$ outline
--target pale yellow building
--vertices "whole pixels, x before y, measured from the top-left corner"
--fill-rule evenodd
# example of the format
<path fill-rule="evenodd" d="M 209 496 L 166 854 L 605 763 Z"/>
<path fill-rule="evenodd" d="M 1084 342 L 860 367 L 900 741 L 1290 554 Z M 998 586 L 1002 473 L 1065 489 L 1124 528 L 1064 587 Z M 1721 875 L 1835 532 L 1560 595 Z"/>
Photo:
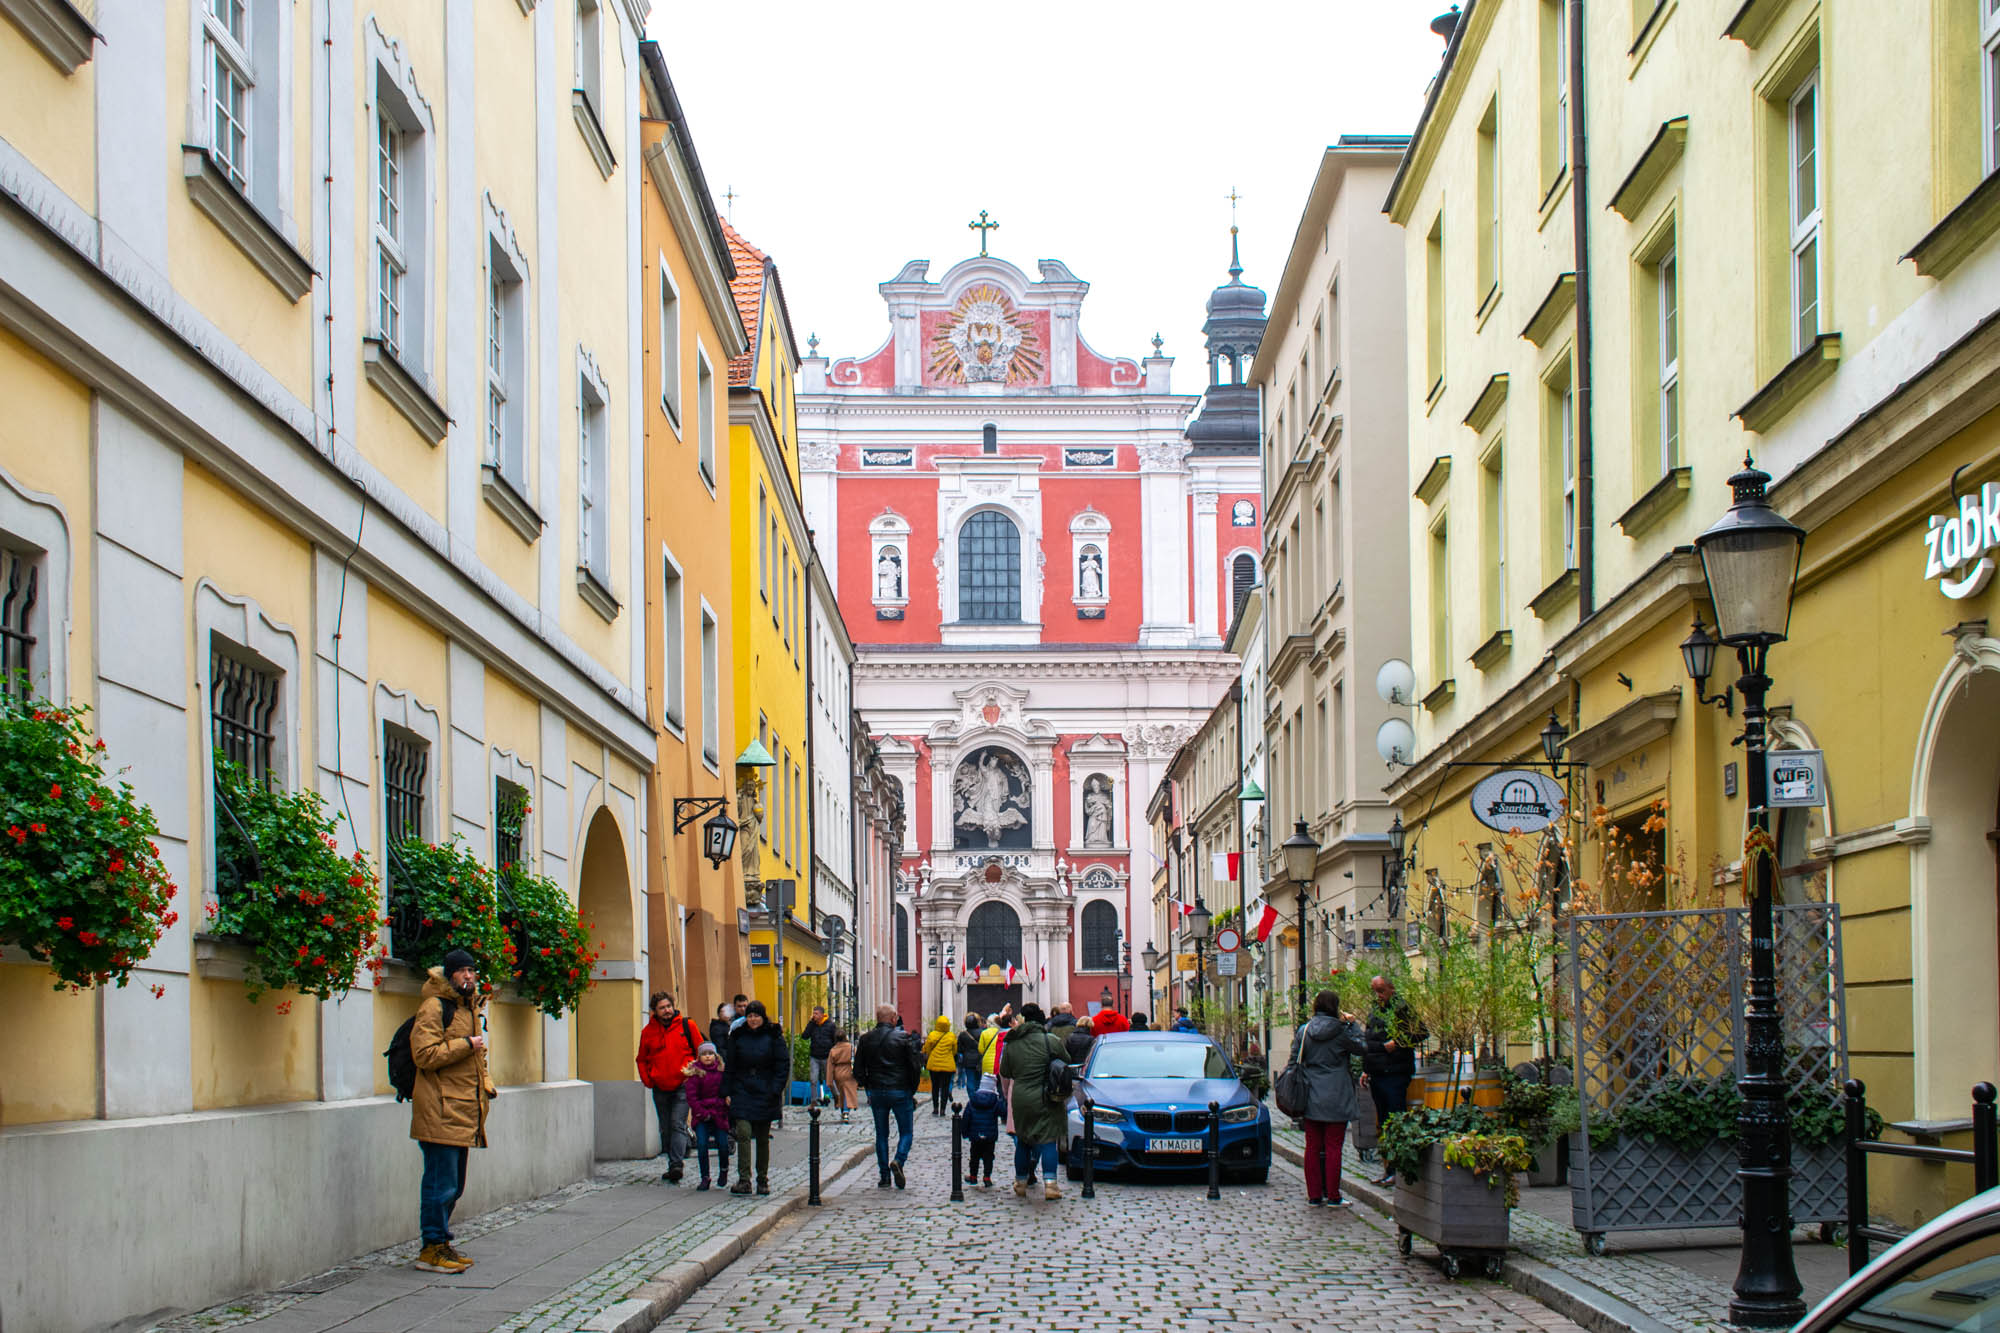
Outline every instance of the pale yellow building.
<path fill-rule="evenodd" d="M 0 1178 L 7 1180 L 0 1296 L 10 1330 L 77 1329 L 287 1282 L 412 1233 L 420 1162 L 379 1054 L 415 1002 L 418 974 L 398 962 L 333 1002 L 246 999 L 241 943 L 202 933 L 215 891 L 212 739 L 230 722 L 259 730 L 253 765 L 271 782 L 319 791 L 343 817 L 341 843 L 380 866 L 391 838 L 463 836 L 481 859 L 533 865 L 577 898 L 601 948 L 597 987 L 578 1013 L 548 1019 L 513 995 L 493 958 L 492 1073 L 504 1090 L 470 1174 L 466 1213 L 542 1192 L 587 1174 L 594 1151 L 641 1151 L 649 1140 L 630 1058 L 649 966 L 637 912 L 655 746 L 644 697 L 649 560 L 642 544 L 638 43 L 647 0 L 542 0 L 541 4 L 167 0 L 95 7 L 93 35 L 69 5 L 6 6 L 0 30 L 0 456 L 0 559 L 38 576 L 28 661 L 40 691 L 89 706 L 117 762 L 158 817 L 183 911 L 128 989 L 66 994 L 15 952 L 0 959 Z"/>
<path fill-rule="evenodd" d="M 1570 60 L 1569 7 L 1547 0 L 1481 0 L 1465 7 L 1387 207 L 1406 231 L 1415 761 L 1391 783 L 1415 855 L 1413 911 L 1432 882 L 1465 911 L 1488 913 L 1478 862 L 1504 836 L 1475 822 L 1465 798 L 1482 771 L 1445 762 L 1535 760 L 1551 712 L 1563 728 L 1572 808 L 1622 831 L 1671 872 L 1659 886 L 1604 886 L 1603 838 L 1590 827 L 1571 869 L 1613 909 L 1739 902 L 1745 819 L 1737 716 L 1699 704 L 1677 651 L 1696 616 L 1715 623 L 1691 540 L 1720 516 L 1746 452 L 1776 478 L 1771 503 L 1808 530 L 1789 641 L 1770 653 L 1777 745 L 1825 750 L 1828 803 L 1782 814 L 1777 830 L 1783 899 L 1831 896 L 1843 911 L 1848 1049 L 1873 1103 L 1909 1134 L 1940 1133 L 1968 1113 L 1970 1086 L 2000 1066 L 1993 844 L 2000 692 L 1990 573 L 2000 516 L 2000 450 L 1992 426 L 2000 254 L 1991 243 L 2000 141 L 1981 129 L 1997 97 L 1996 32 L 1975 0 L 1884 5 L 1862 0 L 1682 0 L 1588 7 L 1581 62 Z M 1907 1220 L 1932 1214 L 1968 1184 L 1942 1171 L 1885 1167 L 1873 1198 Z M 1709 693 L 1736 678 L 1725 651 Z M 1939 523 L 1966 515 L 1948 545 Z"/>

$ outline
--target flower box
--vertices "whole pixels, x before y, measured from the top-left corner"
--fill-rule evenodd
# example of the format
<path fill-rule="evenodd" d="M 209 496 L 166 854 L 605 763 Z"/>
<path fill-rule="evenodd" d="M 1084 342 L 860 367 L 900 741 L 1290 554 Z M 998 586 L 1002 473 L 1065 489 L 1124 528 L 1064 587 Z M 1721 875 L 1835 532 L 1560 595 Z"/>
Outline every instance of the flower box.
<path fill-rule="evenodd" d="M 1412 1237 L 1420 1237 L 1435 1244 L 1441 1252 L 1446 1276 L 1456 1277 L 1473 1263 L 1480 1263 L 1489 1276 L 1498 1276 L 1502 1255 L 1510 1242 L 1506 1181 L 1490 1181 L 1489 1175 L 1445 1164 L 1440 1149 L 1427 1150 L 1416 1182 L 1400 1176 L 1394 1189 L 1393 1214 L 1399 1230 L 1399 1248 L 1406 1257 L 1412 1250 Z"/>

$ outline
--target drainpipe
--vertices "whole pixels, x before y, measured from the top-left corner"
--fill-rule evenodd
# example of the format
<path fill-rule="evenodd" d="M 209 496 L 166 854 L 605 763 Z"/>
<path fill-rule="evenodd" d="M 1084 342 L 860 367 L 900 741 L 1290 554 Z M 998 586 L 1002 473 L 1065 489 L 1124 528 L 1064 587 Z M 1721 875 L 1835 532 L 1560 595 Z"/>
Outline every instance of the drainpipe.
<path fill-rule="evenodd" d="M 1570 116 L 1573 223 L 1576 282 L 1576 364 L 1574 372 L 1578 504 L 1577 519 L 1578 597 L 1579 621 L 1588 620 L 1595 611 L 1594 562 L 1594 472 L 1591 269 L 1588 242 L 1586 99 L 1584 93 L 1584 0 L 1568 0 Z"/>

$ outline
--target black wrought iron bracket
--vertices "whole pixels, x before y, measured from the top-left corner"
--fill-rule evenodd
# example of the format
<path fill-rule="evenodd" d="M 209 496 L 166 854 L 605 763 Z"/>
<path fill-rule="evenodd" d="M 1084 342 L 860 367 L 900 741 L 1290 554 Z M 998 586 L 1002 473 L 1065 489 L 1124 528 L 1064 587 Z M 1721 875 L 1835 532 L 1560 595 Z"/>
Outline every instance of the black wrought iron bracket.
<path fill-rule="evenodd" d="M 725 810 L 729 799 L 723 796 L 675 798 L 673 807 L 675 835 L 681 834 L 694 821 Z"/>

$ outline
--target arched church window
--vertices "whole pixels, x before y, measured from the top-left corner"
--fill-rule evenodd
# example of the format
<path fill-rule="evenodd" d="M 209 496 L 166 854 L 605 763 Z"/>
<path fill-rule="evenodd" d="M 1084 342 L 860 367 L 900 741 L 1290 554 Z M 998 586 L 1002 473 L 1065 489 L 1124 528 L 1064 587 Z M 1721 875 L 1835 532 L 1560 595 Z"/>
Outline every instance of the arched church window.
<path fill-rule="evenodd" d="M 1117 911 L 1111 903 L 1099 900 L 1085 904 L 1081 918 L 1081 954 L 1080 967 L 1085 970 L 1118 970 L 1116 933 L 1118 928 Z"/>
<path fill-rule="evenodd" d="M 971 753 L 959 764 L 953 779 L 954 848 L 975 850 L 1031 847 L 1032 782 L 1026 765 L 1018 756 L 999 746 L 986 746 Z"/>
<path fill-rule="evenodd" d="M 898 904 L 894 909 L 895 931 L 895 967 L 898 972 L 907 972 L 911 970 L 910 957 L 910 936 L 908 910 L 902 905 Z"/>
<path fill-rule="evenodd" d="M 1018 916 L 1010 906 L 1003 902 L 989 901 L 976 908 L 968 919 L 965 952 L 966 959 L 975 967 L 996 966 L 1003 967 L 1008 963 L 1023 964 L 1022 933 Z"/>
<path fill-rule="evenodd" d="M 1254 556 L 1246 552 L 1238 554 L 1232 561 L 1232 615 L 1240 613 L 1256 583 L 1256 562 Z"/>
<path fill-rule="evenodd" d="M 967 622 L 1018 622 L 1021 617 L 1021 556 L 1019 530 L 1007 514 L 985 509 L 968 518 L 959 533 L 959 620 Z"/>

